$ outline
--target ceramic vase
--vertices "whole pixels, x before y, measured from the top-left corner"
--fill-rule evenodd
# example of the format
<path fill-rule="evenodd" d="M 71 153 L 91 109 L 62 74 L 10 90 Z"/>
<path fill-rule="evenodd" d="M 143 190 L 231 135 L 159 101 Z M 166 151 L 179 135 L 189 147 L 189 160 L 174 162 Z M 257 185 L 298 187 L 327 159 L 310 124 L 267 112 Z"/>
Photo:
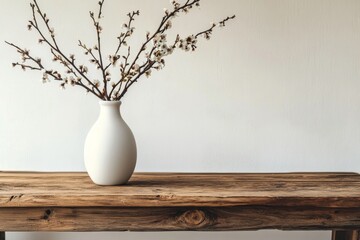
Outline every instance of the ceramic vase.
<path fill-rule="evenodd" d="M 135 139 L 131 130 L 121 116 L 120 109 L 121 102 L 117 101 L 100 101 L 100 113 L 97 120 L 90 130 L 85 140 L 84 155 L 85 166 L 89 176 L 94 183 L 98 185 L 119 185 L 126 184 L 132 175 L 135 169 L 137 153 Z"/>

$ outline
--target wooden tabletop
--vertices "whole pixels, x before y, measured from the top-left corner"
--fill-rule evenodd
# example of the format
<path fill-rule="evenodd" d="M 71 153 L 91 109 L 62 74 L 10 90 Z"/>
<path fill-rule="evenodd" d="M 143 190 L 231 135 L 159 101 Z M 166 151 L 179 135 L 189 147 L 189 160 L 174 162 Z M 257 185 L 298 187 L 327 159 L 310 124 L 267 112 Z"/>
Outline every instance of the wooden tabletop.
<path fill-rule="evenodd" d="M 355 173 L 274 173 L 193 173 L 135 173 L 127 185 L 119 186 L 98 186 L 92 183 L 86 173 L 46 173 L 24 172 L 0 172 L 0 208 L 9 207 L 80 207 L 110 206 L 117 207 L 176 207 L 193 206 L 202 207 L 262 205 L 271 206 L 307 206 L 330 207 L 360 207 L 360 175 Z"/>
<path fill-rule="evenodd" d="M 46 173 L 24 172 L 0 172 L 0 231 L 182 231 L 186 230 L 225 231 L 271 229 L 294 230 L 347 230 L 345 231 L 334 231 L 333 239 L 350 240 L 357 239 L 360 227 L 360 175 L 355 173 L 221 173 L 135 173 L 126 186 L 98 186 L 92 183 L 86 173 Z"/>

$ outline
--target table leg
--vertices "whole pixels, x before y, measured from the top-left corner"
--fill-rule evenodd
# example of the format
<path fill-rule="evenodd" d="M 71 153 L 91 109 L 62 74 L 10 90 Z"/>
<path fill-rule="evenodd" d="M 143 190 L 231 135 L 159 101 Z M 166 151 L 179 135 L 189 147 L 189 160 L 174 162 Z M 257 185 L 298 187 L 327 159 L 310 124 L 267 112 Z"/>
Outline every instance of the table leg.
<path fill-rule="evenodd" d="M 0 240 L 5 240 L 5 232 L 0 232 Z"/>
<path fill-rule="evenodd" d="M 360 240 L 360 236 L 359 231 L 355 230 L 343 231 L 338 231 L 334 230 L 333 232 L 332 230 L 332 240 Z"/>

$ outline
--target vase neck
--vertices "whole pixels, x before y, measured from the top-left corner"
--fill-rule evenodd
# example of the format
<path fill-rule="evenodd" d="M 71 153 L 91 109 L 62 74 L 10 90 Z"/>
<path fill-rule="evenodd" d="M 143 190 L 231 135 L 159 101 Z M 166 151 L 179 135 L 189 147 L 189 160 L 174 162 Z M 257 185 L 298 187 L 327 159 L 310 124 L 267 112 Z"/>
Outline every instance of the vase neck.
<path fill-rule="evenodd" d="M 121 118 L 120 110 L 121 102 L 119 101 L 101 101 L 99 102 L 100 106 L 100 115 L 99 119 L 106 118 L 110 117 L 111 118 L 115 118 L 113 117 L 120 118 Z"/>

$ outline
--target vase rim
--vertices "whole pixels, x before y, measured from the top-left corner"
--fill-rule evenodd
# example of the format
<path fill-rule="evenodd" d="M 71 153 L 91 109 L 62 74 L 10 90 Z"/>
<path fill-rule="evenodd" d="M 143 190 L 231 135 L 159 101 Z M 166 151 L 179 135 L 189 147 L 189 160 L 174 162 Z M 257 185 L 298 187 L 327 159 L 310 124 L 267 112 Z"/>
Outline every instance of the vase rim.
<path fill-rule="evenodd" d="M 105 101 L 101 100 L 100 102 L 99 100 L 99 104 L 103 106 L 116 105 L 121 105 L 121 101 Z"/>

